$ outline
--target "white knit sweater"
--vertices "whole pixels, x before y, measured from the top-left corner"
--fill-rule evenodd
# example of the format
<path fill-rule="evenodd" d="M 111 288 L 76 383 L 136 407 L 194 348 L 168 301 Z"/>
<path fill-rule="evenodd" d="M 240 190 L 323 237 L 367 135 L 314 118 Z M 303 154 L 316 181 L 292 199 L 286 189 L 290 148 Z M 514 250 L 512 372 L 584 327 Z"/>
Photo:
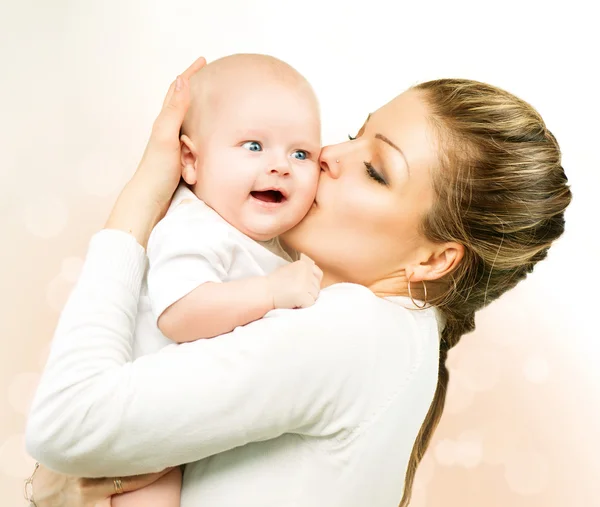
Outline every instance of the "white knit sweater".
<path fill-rule="evenodd" d="M 287 507 L 395 507 L 401 497 L 406 466 L 417 433 L 431 402 L 437 381 L 439 338 L 437 312 L 432 309 L 417 312 L 406 298 L 379 299 L 363 286 L 342 283 L 323 289 L 315 306 L 300 310 L 276 310 L 260 320 L 217 338 L 172 346 L 132 362 L 132 336 L 144 330 L 136 318 L 140 287 L 146 266 L 146 254 L 131 236 L 119 231 L 103 230 L 92 238 L 84 269 L 59 321 L 49 359 L 31 410 L 26 433 L 27 447 L 32 456 L 55 470 L 78 476 L 125 476 L 158 470 L 186 462 L 181 507 L 232 507 L 236 506 Z"/>

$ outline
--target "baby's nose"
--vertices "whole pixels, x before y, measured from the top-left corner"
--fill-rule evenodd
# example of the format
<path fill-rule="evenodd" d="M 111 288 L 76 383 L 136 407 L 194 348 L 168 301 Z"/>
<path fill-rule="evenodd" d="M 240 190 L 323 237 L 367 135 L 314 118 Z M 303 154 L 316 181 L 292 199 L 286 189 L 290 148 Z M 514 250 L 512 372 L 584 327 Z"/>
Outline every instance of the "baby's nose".
<path fill-rule="evenodd" d="M 290 169 L 289 164 L 280 162 L 280 163 L 275 164 L 270 167 L 269 172 L 270 174 L 282 176 L 286 176 L 290 174 Z"/>

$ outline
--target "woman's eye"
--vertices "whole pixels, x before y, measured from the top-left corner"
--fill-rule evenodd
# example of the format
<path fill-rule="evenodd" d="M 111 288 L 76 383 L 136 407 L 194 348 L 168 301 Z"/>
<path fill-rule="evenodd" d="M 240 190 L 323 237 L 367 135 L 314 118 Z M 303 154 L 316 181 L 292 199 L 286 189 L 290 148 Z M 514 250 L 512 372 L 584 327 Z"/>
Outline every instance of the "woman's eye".
<path fill-rule="evenodd" d="M 366 168 L 366 172 L 370 178 L 371 178 L 377 182 L 385 186 L 389 186 L 388 185 L 387 181 L 383 178 L 379 172 L 377 172 L 370 162 L 365 161 L 364 164 Z"/>
<path fill-rule="evenodd" d="M 255 141 L 246 141 L 242 146 L 250 151 L 257 152 L 262 151 L 262 147 L 260 143 Z"/>
<path fill-rule="evenodd" d="M 348 133 L 348 137 L 350 141 L 352 141 L 356 139 L 356 137 L 354 137 L 349 134 Z"/>
<path fill-rule="evenodd" d="M 308 152 L 307 152 L 303 150 L 297 150 L 291 155 L 295 158 L 299 160 L 306 160 L 309 156 Z"/>

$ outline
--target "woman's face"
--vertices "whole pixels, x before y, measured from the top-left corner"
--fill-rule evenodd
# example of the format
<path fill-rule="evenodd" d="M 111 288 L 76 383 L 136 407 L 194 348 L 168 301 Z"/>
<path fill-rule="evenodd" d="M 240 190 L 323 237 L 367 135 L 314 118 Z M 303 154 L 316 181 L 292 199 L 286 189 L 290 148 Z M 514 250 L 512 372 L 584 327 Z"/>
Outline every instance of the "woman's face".
<path fill-rule="evenodd" d="M 321 171 L 315 203 L 301 223 L 283 235 L 285 244 L 310 256 L 325 273 L 324 286 L 339 282 L 360 283 L 369 287 L 404 276 L 404 271 L 410 264 L 426 262 L 432 245 L 420 232 L 420 225 L 423 217 L 431 207 L 434 197 L 431 178 L 431 172 L 438 162 L 436 139 L 428 120 L 428 110 L 420 92 L 409 90 L 371 114 L 354 139 L 343 143 L 324 147 L 320 156 Z"/>

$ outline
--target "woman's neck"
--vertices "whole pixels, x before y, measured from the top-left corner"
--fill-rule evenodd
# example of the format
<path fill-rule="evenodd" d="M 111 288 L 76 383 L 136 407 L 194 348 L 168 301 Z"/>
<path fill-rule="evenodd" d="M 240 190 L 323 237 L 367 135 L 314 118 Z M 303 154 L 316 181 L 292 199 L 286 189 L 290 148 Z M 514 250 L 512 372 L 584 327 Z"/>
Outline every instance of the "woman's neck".
<path fill-rule="evenodd" d="M 328 287 L 337 283 L 348 283 L 348 280 L 343 280 L 324 270 L 323 271 L 323 277 L 321 283 L 321 289 L 327 288 Z"/>
<path fill-rule="evenodd" d="M 326 268 L 321 268 L 323 271 L 323 278 L 321 284 L 321 290 L 337 283 L 352 283 L 362 285 L 372 291 L 377 297 L 408 296 L 407 283 L 405 279 L 393 278 L 388 278 L 381 280 L 374 281 L 347 279 L 341 276 L 337 273 L 331 271 Z"/>

